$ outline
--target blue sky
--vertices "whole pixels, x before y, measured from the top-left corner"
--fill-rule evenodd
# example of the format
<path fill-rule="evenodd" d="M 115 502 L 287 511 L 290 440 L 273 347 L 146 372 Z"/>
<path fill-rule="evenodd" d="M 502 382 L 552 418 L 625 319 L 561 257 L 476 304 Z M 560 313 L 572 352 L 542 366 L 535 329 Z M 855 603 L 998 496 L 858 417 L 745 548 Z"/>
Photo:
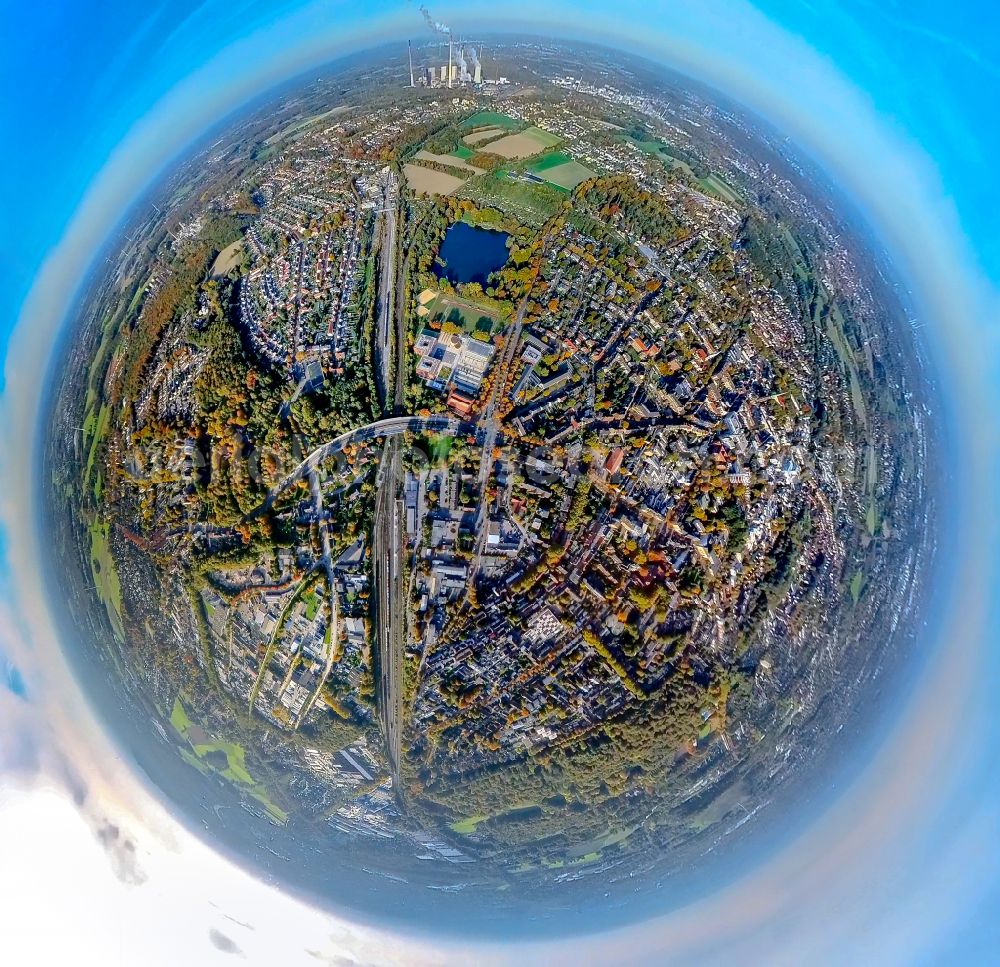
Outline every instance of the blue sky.
<path fill-rule="evenodd" d="M 1000 12 L 978 0 L 943 3 L 847 0 L 672 0 L 668 2 L 551 0 L 545 5 L 511 0 L 501 10 L 505 20 L 556 35 L 568 30 L 663 58 L 714 84 L 782 127 L 821 160 L 874 221 L 924 295 L 931 337 L 975 460 L 956 491 L 965 519 L 981 514 L 950 550 L 961 560 L 964 620 L 956 620 L 946 667 L 966 673 L 930 708 L 910 715 L 908 731 L 937 722 L 933 735 L 900 750 L 927 749 L 954 727 L 959 742 L 933 791 L 909 777 L 901 814 L 929 813 L 925 826 L 914 826 L 907 860 L 885 872 L 882 890 L 861 883 L 837 914 L 852 925 L 856 951 L 882 949 L 887 962 L 999 960 L 997 929 L 988 915 L 1000 899 L 997 834 L 982 833 L 997 816 L 983 804 L 1000 800 L 998 719 L 982 683 L 997 679 L 997 606 L 988 599 L 997 588 L 996 519 L 991 484 L 997 473 L 995 417 L 998 387 L 996 289 L 1000 287 L 1000 245 L 993 186 L 1000 141 L 995 109 L 1000 88 Z M 5 435 L 4 470 L 30 446 L 31 406 L 21 400 L 26 358 L 41 364 L 53 330 L 92 251 L 143 184 L 212 121 L 275 82 L 347 49 L 389 36 L 422 36 L 417 4 L 394 0 L 357 3 L 340 0 L 256 0 L 52 2 L 33 5 L 0 0 L 5 28 L 0 53 L 0 185 L 0 356 L 17 318 L 23 319 L 17 358 L 4 367 L 9 391 L 0 397 L 8 420 L 27 435 Z M 429 4 L 435 16 L 456 25 L 490 23 L 496 4 Z M 2 517 L 16 532 L 20 489 L 14 472 L 3 480 Z M 824 931 L 803 907 L 800 945 L 785 952 L 822 950 Z M 19 622 L 0 613 L 0 649 L 18 653 Z M 24 563 L 26 537 L 0 541 L 14 572 Z M 887 883 L 899 888 L 898 913 L 886 902 Z M 19 599 L 11 586 L 0 597 L 16 609 Z"/>
<path fill-rule="evenodd" d="M 0 210 L 0 307 L 3 320 L 12 319 L 44 254 L 58 236 L 94 174 L 133 125 L 178 81 L 233 41 L 269 27 L 284 14 L 305 11 L 310 30 L 349 29 L 378 15 L 400 10 L 399 26 L 410 22 L 413 35 L 421 32 L 415 5 L 380 1 L 364 3 L 246 0 L 231 2 L 167 0 L 145 4 L 109 0 L 99 4 L 64 1 L 28 5 L 4 0 L 6 35 L 12 41 L 0 65 L 3 129 L 15 136 L 15 150 L 5 151 L 0 166 L 6 186 L 15 187 Z M 968 0 L 952 5 L 872 0 L 764 0 L 756 5 L 769 18 L 809 44 L 870 96 L 887 125 L 896 125 L 934 158 L 986 271 L 1000 279 L 1000 235 L 991 221 L 991 206 L 981 204 L 1000 145 L 1000 126 L 992 122 L 1000 79 L 1000 19 L 992 4 Z M 646 5 L 649 11 L 662 10 L 662 28 L 669 34 L 672 20 L 689 17 L 690 4 L 668 3 Z M 15 199 L 32 198 L 30 214 L 16 208 Z M 438 5 L 441 16 L 463 5 Z M 473 3 L 456 17 L 474 18 Z M 726 3 L 701 4 L 725 13 Z"/>
<path fill-rule="evenodd" d="M 0 164 L 7 186 L 18 186 L 14 198 L 32 197 L 33 205 L 27 224 L 9 196 L 0 215 L 4 318 L 10 319 L 39 263 L 97 169 L 130 128 L 174 83 L 229 42 L 270 24 L 283 12 L 312 7 L 312 25 L 357 24 L 365 17 L 407 4 L 328 2 L 310 5 L 288 0 L 237 0 L 227 3 L 168 0 L 143 4 L 111 0 L 98 4 L 62 1 L 31 5 L 5 0 L 5 35 L 12 41 L 0 65 L 3 129 L 16 136 L 16 150 L 5 152 Z M 886 0 L 762 0 L 758 9 L 827 57 L 872 98 L 886 122 L 897 124 L 933 156 L 992 277 L 1000 278 L 1000 235 L 992 224 L 990 206 L 980 204 L 1000 146 L 1000 126 L 993 122 L 1000 74 L 1000 16 L 992 4 L 971 0 L 950 4 Z M 659 4 L 666 30 L 681 4 Z M 412 4 L 412 33 L 420 35 L 419 18 Z M 6 231 L 16 220 L 19 232 Z"/>

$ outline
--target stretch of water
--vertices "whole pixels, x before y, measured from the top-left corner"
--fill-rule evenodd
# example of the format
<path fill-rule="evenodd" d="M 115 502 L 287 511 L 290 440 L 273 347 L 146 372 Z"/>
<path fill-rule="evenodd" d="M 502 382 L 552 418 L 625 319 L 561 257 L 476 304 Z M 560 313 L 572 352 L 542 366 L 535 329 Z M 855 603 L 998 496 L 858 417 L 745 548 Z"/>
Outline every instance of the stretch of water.
<path fill-rule="evenodd" d="M 452 284 L 476 282 L 485 287 L 490 275 L 505 264 L 509 256 L 507 245 L 508 233 L 475 227 L 463 221 L 458 221 L 447 230 L 439 255 L 440 263 L 437 272 L 439 277 L 447 278 Z"/>

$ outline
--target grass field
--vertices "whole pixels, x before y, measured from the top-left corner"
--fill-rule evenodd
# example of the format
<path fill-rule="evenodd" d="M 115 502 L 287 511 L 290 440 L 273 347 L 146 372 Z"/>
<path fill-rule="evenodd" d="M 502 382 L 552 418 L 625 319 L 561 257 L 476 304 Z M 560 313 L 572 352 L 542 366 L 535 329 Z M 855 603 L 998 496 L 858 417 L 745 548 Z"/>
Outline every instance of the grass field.
<path fill-rule="evenodd" d="M 856 571 L 853 575 L 850 582 L 850 592 L 854 603 L 857 604 L 860 598 L 864 585 L 864 577 L 862 571 Z"/>
<path fill-rule="evenodd" d="M 508 821 L 516 819 L 522 814 L 540 811 L 540 807 L 533 803 L 523 803 L 489 815 L 479 814 L 450 823 L 450 828 L 456 833 L 467 835 L 475 832 L 478 825 L 489 820 L 501 821 Z"/>
<path fill-rule="evenodd" d="M 710 174 L 706 177 L 698 180 L 698 183 L 702 190 L 709 194 L 715 195 L 725 201 L 732 202 L 737 201 L 737 196 L 733 190 L 720 178 L 714 174 Z"/>
<path fill-rule="evenodd" d="M 351 110 L 351 105 L 340 105 L 325 112 L 302 119 L 293 121 L 265 140 L 265 144 L 269 146 L 275 144 L 284 138 L 312 124 L 329 117 L 333 117 Z"/>
<path fill-rule="evenodd" d="M 550 167 L 536 173 L 548 183 L 566 191 L 571 191 L 583 182 L 595 176 L 595 172 L 574 160 L 570 160 L 565 163 Z"/>
<path fill-rule="evenodd" d="M 869 504 L 865 519 L 866 527 L 870 535 L 874 536 L 880 524 L 880 520 L 877 506 L 874 500 L 871 500 Z"/>
<path fill-rule="evenodd" d="M 142 285 L 135 285 L 134 293 L 125 313 L 125 318 L 130 318 L 138 309 L 143 300 L 148 282 L 153 279 L 151 274 Z"/>
<path fill-rule="evenodd" d="M 415 193 L 429 195 L 433 194 L 446 195 L 451 193 L 462 187 L 465 183 L 465 179 L 419 165 L 407 164 L 402 168 L 408 184 Z"/>
<path fill-rule="evenodd" d="M 304 598 L 305 608 L 305 614 L 306 620 L 310 621 L 314 620 L 319 611 L 320 601 L 320 597 L 315 590 L 311 590 Z"/>
<path fill-rule="evenodd" d="M 473 115 L 462 122 L 462 127 L 471 128 L 489 126 L 510 129 L 518 128 L 522 122 L 500 113 L 488 110 L 483 110 Z"/>
<path fill-rule="evenodd" d="M 541 174 L 549 169 L 563 165 L 573 160 L 569 155 L 559 151 L 554 151 L 540 157 L 526 166 L 526 169 L 536 174 Z"/>
<path fill-rule="evenodd" d="M 530 127 L 523 131 L 508 135 L 490 143 L 486 149 L 491 153 L 509 160 L 525 158 L 539 153 L 548 148 L 554 147 L 561 142 L 561 138 L 536 127 Z"/>
<path fill-rule="evenodd" d="M 464 835 L 468 835 L 474 833 L 478 825 L 490 817 L 483 815 L 478 815 L 457 821 L 450 824 L 451 829 L 455 832 Z"/>
<path fill-rule="evenodd" d="M 444 433 L 431 433 L 420 436 L 416 441 L 427 453 L 429 463 L 431 467 L 445 466 L 454 442 L 454 436 Z"/>
<path fill-rule="evenodd" d="M 91 566 L 97 593 L 106 608 L 114 633 L 124 641 L 124 631 L 122 619 L 122 598 L 120 580 L 111 552 L 109 536 L 110 524 L 96 520 L 89 527 L 91 543 Z"/>
<path fill-rule="evenodd" d="M 451 152 L 452 156 L 464 161 L 474 156 L 475 152 L 471 149 L 463 145 L 460 145 Z"/>
<path fill-rule="evenodd" d="M 176 697 L 169 720 L 182 739 L 188 744 L 189 748 L 181 747 L 181 754 L 188 762 L 204 774 L 214 773 L 243 790 L 262 805 L 275 821 L 284 824 L 288 818 L 287 813 L 272 802 L 265 788 L 254 779 L 246 765 L 245 750 L 237 743 L 212 740 L 190 717 L 181 700 Z"/>
<path fill-rule="evenodd" d="M 658 157 L 668 167 L 681 170 L 689 177 L 694 178 L 694 172 L 687 163 L 670 155 L 668 150 L 662 142 L 653 140 L 645 141 L 640 141 L 633 138 L 626 138 L 638 147 L 644 153 Z"/>
<path fill-rule="evenodd" d="M 828 317 L 827 332 L 837 354 L 844 365 L 847 372 L 852 401 L 857 416 L 862 425 L 867 429 L 868 425 L 868 416 L 865 398 L 853 352 L 848 345 L 844 335 L 844 320 L 838 306 L 834 305 Z"/>
<path fill-rule="evenodd" d="M 88 412 L 84 421 L 84 430 L 85 438 L 89 437 L 90 441 L 82 488 L 86 491 L 89 487 L 98 451 L 107 431 L 110 417 L 110 412 L 106 404 L 102 404 L 95 416 L 93 409 Z"/>

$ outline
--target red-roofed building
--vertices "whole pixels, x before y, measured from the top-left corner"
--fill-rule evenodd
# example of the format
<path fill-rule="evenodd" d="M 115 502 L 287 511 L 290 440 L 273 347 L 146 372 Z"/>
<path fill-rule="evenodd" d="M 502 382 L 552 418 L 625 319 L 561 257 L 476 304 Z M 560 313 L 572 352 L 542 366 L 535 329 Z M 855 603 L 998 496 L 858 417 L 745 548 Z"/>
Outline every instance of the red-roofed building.
<path fill-rule="evenodd" d="M 475 401 L 474 399 L 459 391 L 453 388 L 449 394 L 447 401 L 447 405 L 458 415 L 464 417 L 468 416 Z"/>

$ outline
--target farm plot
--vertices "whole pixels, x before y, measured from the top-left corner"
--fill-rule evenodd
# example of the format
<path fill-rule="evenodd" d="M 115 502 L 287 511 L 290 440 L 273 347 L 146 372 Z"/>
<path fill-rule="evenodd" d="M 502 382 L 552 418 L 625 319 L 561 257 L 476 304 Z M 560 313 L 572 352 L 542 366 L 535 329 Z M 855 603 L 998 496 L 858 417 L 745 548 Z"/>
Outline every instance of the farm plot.
<path fill-rule="evenodd" d="M 554 152 L 543 156 L 536 161 L 527 166 L 526 170 L 554 186 L 566 190 L 571 191 L 579 184 L 595 176 L 595 172 L 561 152 Z"/>
<path fill-rule="evenodd" d="M 420 150 L 415 157 L 418 160 L 429 161 L 452 168 L 457 170 L 466 172 L 470 175 L 477 175 L 483 173 L 483 169 L 478 168 L 468 164 L 461 158 L 455 155 L 449 154 L 444 155 L 440 154 L 436 154 L 425 150 Z"/>
<path fill-rule="evenodd" d="M 496 141 L 490 143 L 487 149 L 489 153 L 498 155 L 508 160 L 525 158 L 539 153 L 560 143 L 561 139 L 557 136 L 536 127 L 530 127 L 524 131 L 514 134 L 510 134 Z"/>
<path fill-rule="evenodd" d="M 503 128 L 495 127 L 477 131 L 465 136 L 462 140 L 467 144 L 477 144 L 496 138 L 505 133 Z"/>
<path fill-rule="evenodd" d="M 487 110 L 483 110 L 474 114 L 461 123 L 463 127 L 470 128 L 489 126 L 493 128 L 512 129 L 519 127 L 522 122 L 498 112 Z"/>
<path fill-rule="evenodd" d="M 232 269 L 238 266 L 243 248 L 243 239 L 239 239 L 225 248 L 219 253 L 210 270 L 210 275 L 214 278 L 222 277 Z"/>
<path fill-rule="evenodd" d="M 465 184 L 465 179 L 436 170 L 413 164 L 406 164 L 403 169 L 403 173 L 410 188 L 417 194 L 430 195 L 447 195 L 461 187 Z"/>

